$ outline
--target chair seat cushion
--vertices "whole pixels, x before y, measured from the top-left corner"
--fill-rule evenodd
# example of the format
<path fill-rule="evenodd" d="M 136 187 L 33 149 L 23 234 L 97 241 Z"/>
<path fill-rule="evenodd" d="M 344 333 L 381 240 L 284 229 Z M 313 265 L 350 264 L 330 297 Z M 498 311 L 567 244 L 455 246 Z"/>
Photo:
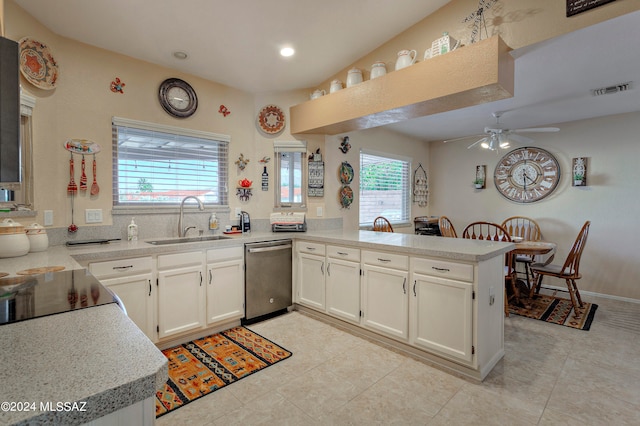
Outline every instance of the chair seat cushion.
<path fill-rule="evenodd" d="M 532 263 L 532 260 L 530 255 L 516 255 L 515 259 L 517 262 L 528 263 Z"/>
<path fill-rule="evenodd" d="M 535 272 L 539 272 L 544 274 L 544 273 L 556 275 L 566 275 L 570 276 L 574 274 L 574 270 L 572 269 L 562 271 L 562 265 L 558 265 L 554 264 L 545 265 L 541 263 L 534 263 L 529 267 Z"/>

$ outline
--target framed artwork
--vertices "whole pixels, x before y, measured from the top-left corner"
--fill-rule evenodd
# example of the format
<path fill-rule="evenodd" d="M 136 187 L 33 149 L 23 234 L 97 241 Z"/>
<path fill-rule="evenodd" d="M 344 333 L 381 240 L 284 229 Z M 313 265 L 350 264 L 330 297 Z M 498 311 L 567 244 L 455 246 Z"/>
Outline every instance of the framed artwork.
<path fill-rule="evenodd" d="M 572 163 L 572 186 L 587 186 L 587 158 L 583 157 L 579 157 L 577 158 L 573 158 Z"/>
<path fill-rule="evenodd" d="M 475 171 L 475 177 L 474 182 L 475 188 L 480 189 L 485 189 L 486 187 L 486 165 L 477 165 Z"/>

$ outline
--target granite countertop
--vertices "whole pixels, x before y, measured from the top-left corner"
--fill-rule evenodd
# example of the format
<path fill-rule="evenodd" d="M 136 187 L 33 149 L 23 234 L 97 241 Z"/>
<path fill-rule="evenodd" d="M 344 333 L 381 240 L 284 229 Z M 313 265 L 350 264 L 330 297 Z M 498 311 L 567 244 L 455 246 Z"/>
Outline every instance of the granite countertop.
<path fill-rule="evenodd" d="M 133 322 L 114 303 L 0 326 L 0 357 L 3 361 L 0 371 L 0 402 L 32 402 L 34 410 L 24 411 L 10 411 L 0 410 L 0 424 L 78 424 L 87 422 L 150 397 L 167 381 L 167 359 Z M 56 404 L 77 402 L 86 411 L 46 411 L 40 402 Z"/>
<path fill-rule="evenodd" d="M 365 249 L 393 251 L 409 255 L 428 256 L 453 260 L 475 262 L 489 259 L 512 250 L 515 246 L 511 243 L 460 239 L 397 233 L 385 233 L 369 231 L 336 231 L 295 232 L 289 233 L 255 232 L 242 235 L 231 235 L 229 239 L 164 245 L 151 245 L 145 240 L 130 242 L 122 241 L 91 245 L 65 246 L 52 246 L 46 251 L 13 258 L 0 259 L 0 272 L 6 272 L 12 275 L 16 272 L 25 269 L 48 266 L 65 266 L 65 269 L 77 269 L 93 261 L 173 253 L 196 250 L 231 247 L 253 242 L 291 238 L 333 244 L 356 246 Z"/>

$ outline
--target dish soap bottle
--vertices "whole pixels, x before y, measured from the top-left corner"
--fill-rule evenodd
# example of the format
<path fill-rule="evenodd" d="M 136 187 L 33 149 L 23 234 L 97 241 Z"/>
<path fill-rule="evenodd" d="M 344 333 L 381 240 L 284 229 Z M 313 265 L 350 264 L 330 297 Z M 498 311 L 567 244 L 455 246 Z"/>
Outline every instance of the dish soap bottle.
<path fill-rule="evenodd" d="M 128 241 L 137 241 L 138 239 L 138 227 L 136 223 L 135 225 L 135 218 L 132 218 L 131 222 L 128 226 L 127 231 L 127 235 Z"/>
<path fill-rule="evenodd" d="M 209 220 L 209 229 L 214 231 L 218 229 L 218 220 L 215 213 L 212 213 Z"/>

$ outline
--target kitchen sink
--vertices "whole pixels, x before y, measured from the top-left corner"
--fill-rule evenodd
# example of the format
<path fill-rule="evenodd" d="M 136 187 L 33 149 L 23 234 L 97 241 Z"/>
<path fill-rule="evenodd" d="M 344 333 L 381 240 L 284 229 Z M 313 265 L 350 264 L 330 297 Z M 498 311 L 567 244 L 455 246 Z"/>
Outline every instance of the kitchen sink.
<path fill-rule="evenodd" d="M 183 237 L 181 238 L 167 239 L 147 241 L 148 244 L 157 245 L 176 244 L 198 242 L 204 242 L 209 241 L 224 240 L 232 238 L 231 237 L 215 235 L 216 236 Z"/>

